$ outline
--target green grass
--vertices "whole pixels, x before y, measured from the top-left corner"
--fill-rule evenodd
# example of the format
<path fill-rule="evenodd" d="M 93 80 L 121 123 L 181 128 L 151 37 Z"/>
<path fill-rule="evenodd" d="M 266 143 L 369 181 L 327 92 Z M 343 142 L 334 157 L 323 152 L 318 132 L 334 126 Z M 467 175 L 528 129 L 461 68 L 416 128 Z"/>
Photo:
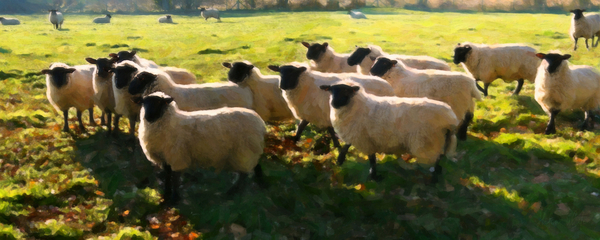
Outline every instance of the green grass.
<path fill-rule="evenodd" d="M 155 22 L 159 15 L 115 15 L 110 25 L 92 25 L 92 15 L 67 15 L 63 31 L 53 30 L 44 15 L 16 16 L 24 23 L 19 26 L 1 26 L 0 65 L 0 239 L 74 239 L 107 237 L 121 239 L 171 238 L 199 236 L 206 239 L 229 239 L 235 226 L 241 226 L 255 239 L 377 239 L 600 239 L 600 167 L 600 131 L 577 132 L 584 116 L 581 111 L 560 113 L 556 135 L 541 136 L 548 118 L 533 99 L 533 85 L 527 82 L 519 97 L 510 96 L 514 83 L 495 82 L 490 89 L 491 96 L 478 103 L 469 139 L 459 144 L 457 157 L 443 162 L 444 182 L 435 186 L 425 185 L 430 173 L 401 158 L 380 155 L 379 169 L 385 180 L 377 183 L 368 180 L 368 164 L 365 156 L 351 149 L 347 162 L 341 167 L 334 165 L 338 150 L 333 150 L 325 133 L 311 127 L 297 146 L 288 141 L 295 128 L 292 122 L 269 126 L 268 146 L 261 160 L 270 187 L 264 190 L 252 183 L 240 194 L 230 198 L 224 195 L 236 177 L 230 173 L 215 173 L 209 170 L 187 170 L 183 175 L 181 203 L 173 209 L 162 208 L 157 169 L 146 160 L 139 146 L 124 134 L 109 138 L 101 128 L 87 127 L 88 133 L 77 132 L 72 123 L 72 133 L 61 133 L 62 117 L 53 110 L 45 96 L 45 78 L 37 73 L 54 61 L 83 65 L 85 57 L 102 57 L 116 51 L 137 48 L 141 56 L 161 64 L 189 69 L 203 82 L 225 81 L 226 73 L 220 62 L 249 59 L 267 75 L 266 65 L 305 60 L 305 49 L 298 42 L 328 42 L 339 52 L 350 52 L 355 45 L 378 44 L 391 53 L 425 54 L 451 62 L 454 44 L 465 41 L 492 43 L 526 42 L 545 52 L 554 49 L 573 54 L 572 63 L 598 66 L 598 50 L 587 52 L 581 43 L 579 52 L 572 53 L 572 42 L 567 36 L 570 20 L 566 15 L 542 14 L 498 14 L 432 13 L 386 9 L 367 12 L 370 20 L 354 21 L 342 12 L 329 12 L 224 14 L 222 23 L 206 22 L 196 16 L 174 16 L 175 25 L 160 25 Z M 124 120 L 120 128 L 128 131 Z"/>

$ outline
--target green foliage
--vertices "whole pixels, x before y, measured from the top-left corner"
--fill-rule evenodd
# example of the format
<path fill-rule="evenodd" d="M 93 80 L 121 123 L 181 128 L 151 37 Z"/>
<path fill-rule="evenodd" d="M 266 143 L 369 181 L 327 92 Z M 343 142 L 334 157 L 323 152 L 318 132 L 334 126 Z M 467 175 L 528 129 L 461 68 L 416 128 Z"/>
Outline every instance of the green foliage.
<path fill-rule="evenodd" d="M 17 229 L 15 228 L 11 225 L 7 225 L 0 223 L 0 237 L 1 239 L 14 240 L 22 239 L 24 235 Z M 1 204 L 0 202 L 0 206 L 1 208 Z"/>

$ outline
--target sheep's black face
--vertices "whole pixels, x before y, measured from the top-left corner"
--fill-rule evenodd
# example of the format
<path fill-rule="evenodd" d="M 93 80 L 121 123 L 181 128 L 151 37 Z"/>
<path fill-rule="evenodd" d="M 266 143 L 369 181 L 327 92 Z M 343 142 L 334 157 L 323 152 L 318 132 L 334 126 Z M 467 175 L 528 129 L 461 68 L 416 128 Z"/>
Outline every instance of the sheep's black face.
<path fill-rule="evenodd" d="M 145 113 L 144 117 L 146 121 L 151 123 L 156 121 L 162 117 L 168 106 L 173 100 L 171 97 L 164 95 L 165 96 L 149 95 L 151 96 L 144 97 L 142 101 L 142 105 L 144 109 Z"/>
<path fill-rule="evenodd" d="M 471 46 L 467 45 L 463 46 L 457 46 L 454 50 L 454 55 L 453 60 L 454 64 L 458 64 L 464 62 L 466 62 L 467 54 L 472 50 Z"/>
<path fill-rule="evenodd" d="M 316 43 L 307 48 L 308 49 L 306 55 L 307 59 L 317 61 L 322 55 L 322 54 L 326 52 L 328 45 L 328 43 L 320 44 Z"/>
<path fill-rule="evenodd" d="M 241 83 L 242 82 L 251 75 L 253 67 L 255 66 L 240 62 L 235 62 L 231 67 L 228 73 L 228 80 L 237 84 Z"/>
<path fill-rule="evenodd" d="M 106 17 L 111 18 L 113 17 L 109 14 L 106 14 Z"/>
<path fill-rule="evenodd" d="M 95 64 L 98 71 L 98 75 L 102 78 L 106 78 L 110 76 L 111 72 L 109 71 L 112 69 L 114 62 L 112 59 L 102 58 L 94 59 L 90 58 L 86 58 L 87 61 L 92 64 Z"/>
<path fill-rule="evenodd" d="M 128 52 L 130 51 L 121 51 L 117 54 L 118 58 L 118 61 L 119 63 L 126 60 L 133 61 L 136 54 L 136 51 Z"/>
<path fill-rule="evenodd" d="M 149 72 L 144 71 L 137 74 L 136 75 L 131 82 L 128 90 L 130 94 L 134 95 L 143 93 L 157 78 L 157 75 L 154 74 Z"/>
<path fill-rule="evenodd" d="M 397 62 L 398 61 L 387 59 L 389 58 L 381 57 L 376 60 L 376 61 L 370 70 L 371 75 L 377 76 L 380 77 L 384 76 Z"/>
<path fill-rule="evenodd" d="M 45 74 L 50 75 L 51 79 L 51 81 L 56 88 L 60 88 L 64 86 L 68 83 L 68 74 L 70 74 L 77 70 L 73 68 L 69 68 L 57 67 L 56 68 L 50 69 L 46 69 L 42 70 L 42 73 Z"/>
<path fill-rule="evenodd" d="M 52 15 L 56 15 L 58 10 L 48 10 L 51 14 Z"/>
<path fill-rule="evenodd" d="M 350 100 L 358 91 L 361 88 L 357 86 L 351 86 L 343 84 L 340 84 L 331 86 L 327 85 L 320 86 L 321 89 L 329 92 L 332 96 L 330 104 L 333 108 L 338 109 L 349 104 Z"/>
<path fill-rule="evenodd" d="M 284 66 L 281 66 L 279 69 L 281 79 L 280 84 L 280 88 L 283 90 L 291 90 L 296 88 L 299 82 L 299 78 L 301 74 L 307 70 L 307 68 L 305 67 L 296 67 L 288 65 Z"/>
<path fill-rule="evenodd" d="M 205 8 L 201 8 L 200 11 L 202 12 L 206 10 Z"/>
<path fill-rule="evenodd" d="M 117 89 L 121 89 L 129 85 L 133 78 L 133 74 L 137 72 L 137 68 L 130 66 L 119 66 L 113 70 L 114 73 L 115 85 Z"/>
<path fill-rule="evenodd" d="M 551 74 L 556 72 L 558 68 L 563 62 L 563 61 L 568 59 L 572 56 L 568 54 L 564 55 L 556 54 L 552 53 L 548 54 L 539 53 L 535 55 L 537 56 L 537 57 L 544 60 L 548 62 L 547 72 Z"/>
<path fill-rule="evenodd" d="M 351 55 L 347 60 L 348 65 L 353 66 L 361 63 L 365 57 L 371 53 L 371 49 L 367 48 L 357 48 Z"/>
<path fill-rule="evenodd" d="M 571 12 L 574 14 L 574 19 L 577 20 L 583 17 L 583 12 L 587 10 L 583 9 L 575 9 L 570 11 Z"/>

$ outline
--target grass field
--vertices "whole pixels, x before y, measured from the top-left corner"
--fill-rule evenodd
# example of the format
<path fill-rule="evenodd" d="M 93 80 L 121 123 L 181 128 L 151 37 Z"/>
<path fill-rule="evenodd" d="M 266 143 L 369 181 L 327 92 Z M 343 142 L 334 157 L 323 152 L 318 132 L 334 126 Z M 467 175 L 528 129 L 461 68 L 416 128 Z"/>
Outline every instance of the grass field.
<path fill-rule="evenodd" d="M 369 20 L 355 21 L 342 12 L 223 14 L 223 22 L 205 21 L 197 16 L 174 16 L 175 25 L 156 24 L 157 15 L 113 15 L 113 24 L 93 25 L 91 15 L 66 15 L 62 31 L 53 30 L 45 15 L 17 16 L 23 24 L 19 26 L 1 26 L 0 61 L 0 239 L 100 239 L 104 237 L 122 239 L 226 239 L 245 234 L 248 239 L 600 239 L 600 131 L 577 132 L 584 116 L 581 111 L 561 113 L 557 121 L 557 135 L 542 136 L 548 118 L 533 98 L 533 85 L 526 82 L 520 97 L 509 96 L 515 85 L 496 81 L 490 89 L 490 96 L 479 102 L 468 141 L 459 143 L 457 157 L 443 163 L 443 182 L 434 186 L 424 184 L 429 175 L 403 156 L 378 156 L 380 173 L 386 178 L 381 182 L 369 182 L 367 157 L 351 149 L 347 162 L 341 168 L 335 165 L 336 153 L 323 131 L 310 128 L 298 145 L 292 145 L 288 139 L 296 128 L 293 122 L 270 125 L 266 151 L 261 161 L 270 187 L 264 190 L 253 183 L 235 197 L 223 196 L 235 178 L 234 174 L 199 170 L 188 170 L 183 175 L 181 203 L 172 209 L 160 207 L 160 187 L 155 168 L 146 160 L 138 144 L 124 134 L 108 138 L 102 128 L 87 127 L 88 133 L 77 132 L 72 118 L 71 133 L 60 133 L 62 117 L 52 109 L 45 96 L 45 78 L 38 72 L 54 61 L 83 65 L 85 57 L 105 57 L 108 53 L 136 48 L 141 56 L 165 65 L 182 67 L 190 70 L 203 82 L 226 81 L 226 70 L 219 64 L 224 61 L 249 60 L 267 74 L 266 65 L 305 60 L 305 49 L 299 42 L 328 42 L 339 52 L 350 52 L 355 45 L 378 44 L 390 53 L 425 54 L 451 62 L 454 44 L 465 41 L 491 43 L 525 42 L 544 52 L 555 49 L 574 55 L 570 62 L 599 67 L 600 50 L 586 51 L 580 41 L 580 51 L 573 53 L 571 40 L 567 36 L 570 20 L 568 15 L 435 13 L 381 9 L 366 11 Z M 124 120 L 120 128 L 129 131 Z M 454 64 L 453 70 L 464 71 Z M 100 113 L 96 108 L 96 123 Z"/>

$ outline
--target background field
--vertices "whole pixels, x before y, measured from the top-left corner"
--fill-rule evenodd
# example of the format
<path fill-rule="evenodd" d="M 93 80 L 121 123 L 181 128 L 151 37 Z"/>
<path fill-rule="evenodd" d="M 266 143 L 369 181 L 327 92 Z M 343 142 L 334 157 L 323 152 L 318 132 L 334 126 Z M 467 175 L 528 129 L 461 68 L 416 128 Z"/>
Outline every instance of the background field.
<path fill-rule="evenodd" d="M 235 174 L 198 170 L 185 171 L 182 184 L 183 201 L 173 210 L 159 207 L 161 183 L 156 179 L 156 169 L 146 160 L 137 142 L 122 134 L 115 138 L 106 136 L 105 130 L 87 126 L 88 133 L 77 132 L 72 123 L 72 133 L 60 133 L 62 117 L 53 110 L 45 97 L 45 78 L 38 72 L 56 60 L 70 64 L 85 64 L 84 57 L 106 57 L 108 53 L 132 49 L 162 65 L 183 67 L 190 70 L 203 82 L 226 81 L 226 70 L 219 64 L 224 61 L 249 60 L 267 74 L 266 65 L 305 60 L 305 49 L 299 42 L 328 42 L 339 52 L 351 52 L 355 45 L 378 44 L 390 53 L 425 54 L 451 62 L 454 44 L 465 41 L 491 43 L 525 42 L 544 52 L 555 49 L 574 55 L 571 63 L 598 66 L 598 49 L 587 52 L 581 41 L 579 52 L 572 53 L 572 42 L 567 35 L 571 17 L 565 14 L 495 14 L 433 13 L 386 9 L 368 11 L 369 20 L 353 21 L 343 12 L 329 12 L 224 14 L 223 22 L 205 21 L 197 16 L 174 16 L 175 25 L 156 24 L 157 15 L 113 15 L 113 24 L 93 25 L 91 15 L 66 15 L 62 31 L 53 30 L 44 15 L 16 16 L 24 23 L 19 26 L 1 26 L 0 61 L 0 238 L 72 239 L 109 237 L 114 238 L 184 238 L 228 239 L 237 234 L 246 234 L 246 239 L 579 239 L 600 238 L 600 167 L 599 131 L 578 132 L 583 116 L 581 111 L 561 113 L 557 123 L 558 135 L 541 136 L 548 118 L 533 99 L 533 86 L 527 82 L 519 97 L 509 96 L 516 85 L 497 81 L 490 89 L 491 96 L 479 102 L 469 139 L 459 143 L 457 158 L 443 162 L 444 182 L 434 186 L 424 184 L 430 174 L 415 167 L 406 156 L 379 156 L 381 173 L 385 178 L 380 184 L 367 180 L 368 164 L 365 157 L 352 149 L 347 162 L 341 168 L 335 165 L 336 154 L 324 132 L 312 128 L 296 146 L 287 140 L 296 128 L 293 122 L 270 125 L 265 154 L 261 161 L 271 187 L 263 189 L 252 183 L 236 197 L 223 197 L 235 178 Z M 120 128 L 129 131 L 124 120 Z M 96 123 L 100 113 L 96 108 Z M 452 64 L 454 70 L 463 70 Z"/>

